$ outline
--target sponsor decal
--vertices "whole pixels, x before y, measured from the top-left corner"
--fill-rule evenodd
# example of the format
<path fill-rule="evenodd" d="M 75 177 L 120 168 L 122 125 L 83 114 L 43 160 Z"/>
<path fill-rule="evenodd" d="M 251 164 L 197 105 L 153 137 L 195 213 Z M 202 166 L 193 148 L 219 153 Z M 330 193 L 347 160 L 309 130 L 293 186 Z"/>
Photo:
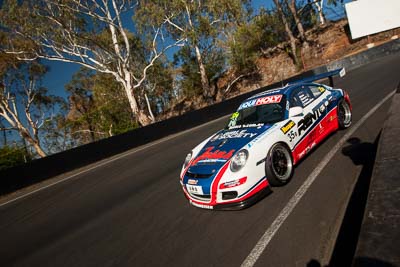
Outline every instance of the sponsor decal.
<path fill-rule="evenodd" d="M 257 99 L 256 104 L 256 106 L 261 105 L 275 103 L 279 103 L 281 101 L 282 97 L 282 95 L 271 95 L 273 96 L 268 96 Z"/>
<path fill-rule="evenodd" d="M 325 129 L 324 128 L 320 122 L 319 126 L 318 133 L 321 134 L 323 133 Z"/>
<path fill-rule="evenodd" d="M 200 163 L 205 164 L 210 163 L 214 163 L 219 162 L 223 163 L 227 160 L 223 159 L 204 159 L 206 160 L 201 160 L 197 162 Z"/>
<path fill-rule="evenodd" d="M 192 201 L 191 199 L 190 202 L 193 206 L 194 206 L 205 209 L 213 209 L 213 206 L 208 205 L 200 204 L 197 203 Z"/>
<path fill-rule="evenodd" d="M 197 157 L 193 162 L 192 165 L 196 165 L 199 161 L 210 161 L 208 160 L 220 161 L 224 162 L 233 156 L 233 153 L 236 151 L 233 149 L 228 152 L 217 150 L 213 152 L 210 152 L 215 148 L 213 147 L 208 147 L 205 152 Z"/>
<path fill-rule="evenodd" d="M 285 134 L 291 129 L 295 126 L 295 122 L 291 120 L 290 121 L 285 124 L 285 125 L 281 127 L 281 131 Z"/>
<path fill-rule="evenodd" d="M 251 124 L 238 125 L 230 127 L 229 126 L 229 130 L 235 129 L 248 128 L 255 128 L 259 129 L 263 127 L 264 125 L 264 123 L 260 123 L 254 124 L 255 123 Z"/>
<path fill-rule="evenodd" d="M 306 114 L 304 118 L 298 122 L 298 132 L 301 137 L 302 132 L 306 130 L 317 120 L 319 119 L 326 109 L 326 103 L 328 102 L 322 101 L 324 102 L 315 108 L 310 113 Z"/>
<path fill-rule="evenodd" d="M 337 116 L 332 115 L 328 117 L 328 121 L 330 122 L 334 121 L 337 117 Z"/>
<path fill-rule="evenodd" d="M 236 125 L 238 119 L 240 114 L 238 113 L 240 112 L 237 112 L 233 113 L 230 119 L 228 127 L 231 127 Z"/>
<path fill-rule="evenodd" d="M 230 181 L 223 183 L 219 186 L 219 189 L 223 189 L 235 187 L 243 184 L 247 181 L 247 176 L 236 180 Z"/>
<path fill-rule="evenodd" d="M 301 158 L 305 156 L 305 154 L 307 154 L 312 148 L 316 146 L 316 144 L 317 143 L 313 142 L 311 144 L 306 147 L 303 151 L 299 153 L 299 158 Z"/>
<path fill-rule="evenodd" d="M 211 139 L 210 141 L 214 141 L 224 139 L 243 138 L 252 138 L 258 134 L 256 133 L 251 133 L 246 131 L 248 130 L 235 130 L 233 131 L 226 132 L 224 133 L 218 134 Z"/>
<path fill-rule="evenodd" d="M 320 86 L 319 85 L 318 89 L 321 93 L 325 92 L 326 89 L 324 87 Z"/>
<path fill-rule="evenodd" d="M 198 181 L 199 180 L 189 179 L 188 182 L 188 184 L 193 185 L 197 185 Z"/>
<path fill-rule="evenodd" d="M 239 110 L 255 106 L 269 104 L 276 103 L 280 103 L 281 99 L 282 99 L 282 95 L 272 95 L 270 96 L 262 97 L 260 98 L 251 100 L 243 103 L 239 106 L 238 110 Z"/>
<path fill-rule="evenodd" d="M 239 116 L 239 112 L 236 112 L 232 114 L 231 119 L 232 120 L 236 120 Z"/>

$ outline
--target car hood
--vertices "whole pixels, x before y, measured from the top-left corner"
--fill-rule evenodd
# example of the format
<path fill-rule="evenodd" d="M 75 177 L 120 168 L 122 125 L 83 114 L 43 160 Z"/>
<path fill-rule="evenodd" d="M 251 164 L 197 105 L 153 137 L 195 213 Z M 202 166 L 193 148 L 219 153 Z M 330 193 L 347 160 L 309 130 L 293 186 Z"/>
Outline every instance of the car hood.
<path fill-rule="evenodd" d="M 239 127 L 221 130 L 212 137 L 204 146 L 192 162 L 188 170 L 190 173 L 203 174 L 208 174 L 210 175 L 214 173 L 228 161 L 235 153 L 237 151 L 253 140 L 258 136 L 268 130 L 273 125 L 268 124 L 266 125 L 258 125 L 254 127 Z"/>

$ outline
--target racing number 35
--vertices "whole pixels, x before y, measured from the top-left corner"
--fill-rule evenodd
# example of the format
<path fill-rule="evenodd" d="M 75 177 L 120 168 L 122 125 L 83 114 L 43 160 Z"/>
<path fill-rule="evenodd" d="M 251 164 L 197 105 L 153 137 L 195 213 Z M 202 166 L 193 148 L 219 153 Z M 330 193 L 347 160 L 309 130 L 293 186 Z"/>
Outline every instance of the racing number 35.
<path fill-rule="evenodd" d="M 295 130 L 291 130 L 287 135 L 289 138 L 291 143 L 295 138 L 296 136 L 297 138 L 297 132 Z"/>

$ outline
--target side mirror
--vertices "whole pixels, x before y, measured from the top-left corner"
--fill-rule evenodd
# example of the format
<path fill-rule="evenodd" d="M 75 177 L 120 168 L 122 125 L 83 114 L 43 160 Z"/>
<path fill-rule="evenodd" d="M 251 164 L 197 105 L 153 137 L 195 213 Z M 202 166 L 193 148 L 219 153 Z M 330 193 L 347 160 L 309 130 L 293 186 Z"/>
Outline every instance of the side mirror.
<path fill-rule="evenodd" d="M 303 108 L 299 106 L 295 106 L 297 107 L 293 107 L 289 109 L 289 118 L 291 117 L 300 116 L 298 115 L 303 115 Z"/>

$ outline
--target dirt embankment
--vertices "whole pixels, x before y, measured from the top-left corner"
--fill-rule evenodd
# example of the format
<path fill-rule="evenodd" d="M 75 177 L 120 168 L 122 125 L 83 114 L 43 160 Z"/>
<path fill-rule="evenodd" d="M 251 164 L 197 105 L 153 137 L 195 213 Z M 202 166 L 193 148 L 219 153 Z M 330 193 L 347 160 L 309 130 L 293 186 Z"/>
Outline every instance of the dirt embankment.
<path fill-rule="evenodd" d="M 230 98 L 285 79 L 307 70 L 311 69 L 362 51 L 368 49 L 367 44 L 371 43 L 378 45 L 390 41 L 393 36 L 400 36 L 400 28 L 394 29 L 367 37 L 352 40 L 347 20 L 346 19 L 335 22 L 331 22 L 321 27 L 307 31 L 307 38 L 309 41 L 309 47 L 305 48 L 298 44 L 299 48 L 298 52 L 300 64 L 296 66 L 290 57 L 285 51 L 285 47 L 289 44 L 282 44 L 260 55 L 256 62 L 257 68 L 257 72 L 251 75 L 242 77 L 230 87 L 229 92 L 217 98 L 217 102 Z M 199 98 L 183 99 L 177 101 L 169 111 L 159 117 L 163 119 L 179 115 L 191 110 L 201 108 L 207 105 L 200 96 Z M 229 84 L 236 79 L 229 70 L 224 77 L 220 77 L 216 85 L 220 93 L 225 91 Z"/>

